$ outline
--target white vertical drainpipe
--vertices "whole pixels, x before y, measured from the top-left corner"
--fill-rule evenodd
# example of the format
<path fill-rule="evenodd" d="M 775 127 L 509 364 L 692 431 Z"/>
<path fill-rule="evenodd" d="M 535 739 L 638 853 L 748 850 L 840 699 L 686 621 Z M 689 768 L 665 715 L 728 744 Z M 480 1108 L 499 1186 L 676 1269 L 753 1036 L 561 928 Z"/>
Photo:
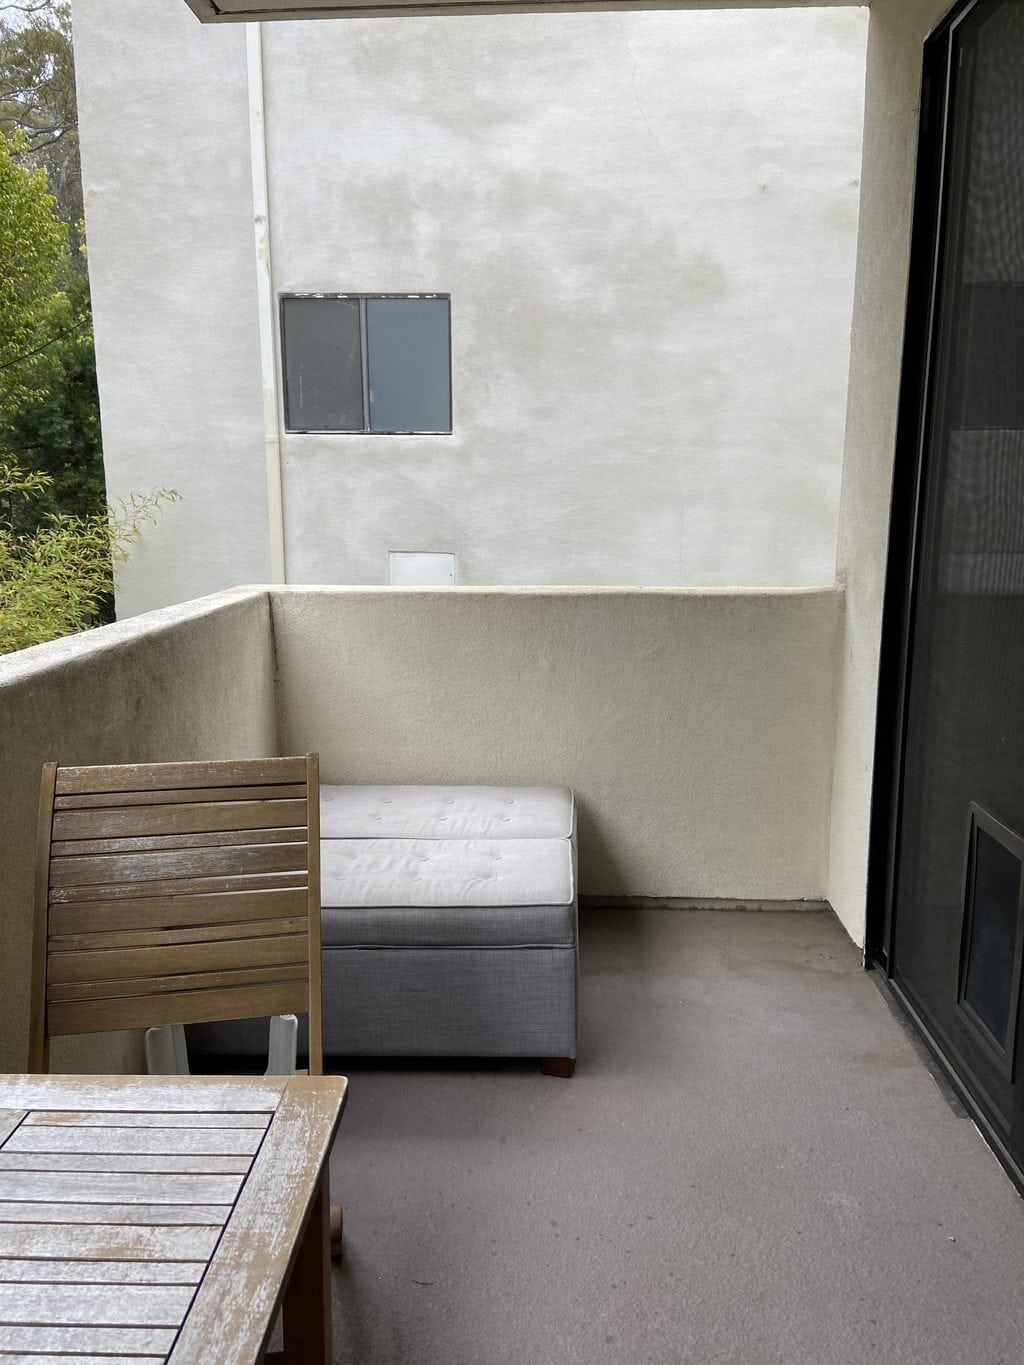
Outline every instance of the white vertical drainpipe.
<path fill-rule="evenodd" d="M 268 532 L 271 582 L 287 583 L 284 523 L 281 443 L 276 345 L 276 316 L 272 264 L 266 142 L 262 23 L 246 23 L 247 66 L 254 231 L 267 493 Z"/>

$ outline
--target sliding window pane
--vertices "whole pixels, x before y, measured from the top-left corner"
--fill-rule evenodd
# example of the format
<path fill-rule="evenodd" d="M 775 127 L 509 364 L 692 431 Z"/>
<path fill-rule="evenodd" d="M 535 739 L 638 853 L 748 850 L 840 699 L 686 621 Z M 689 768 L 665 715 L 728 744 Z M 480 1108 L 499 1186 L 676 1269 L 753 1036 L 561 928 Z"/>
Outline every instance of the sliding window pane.
<path fill-rule="evenodd" d="M 451 428 L 449 299 L 435 298 L 368 298 L 366 302 L 367 350 L 370 404 L 370 430 L 376 432 L 449 432 Z"/>
<path fill-rule="evenodd" d="M 282 300 L 282 338 L 286 428 L 293 431 L 364 431 L 363 391 L 360 352 L 359 300 L 340 298 L 292 298 Z"/>

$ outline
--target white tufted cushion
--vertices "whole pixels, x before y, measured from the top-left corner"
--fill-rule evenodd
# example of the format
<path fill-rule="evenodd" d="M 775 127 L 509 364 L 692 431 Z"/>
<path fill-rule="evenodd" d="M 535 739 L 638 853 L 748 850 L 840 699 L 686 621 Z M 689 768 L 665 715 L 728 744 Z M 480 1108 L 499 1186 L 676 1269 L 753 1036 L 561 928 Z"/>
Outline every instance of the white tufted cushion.
<path fill-rule="evenodd" d="M 480 946 L 571 945 L 575 939 L 574 874 L 570 840 L 350 840 L 328 839 L 321 843 L 322 939 L 325 947 L 358 946 Z"/>
<path fill-rule="evenodd" d="M 325 839 L 376 839 L 380 838 L 444 840 L 519 839 L 569 839 L 574 831 L 573 793 L 567 788 L 321 785 L 321 837 Z"/>
<path fill-rule="evenodd" d="M 482 840 L 327 839 L 321 845 L 321 899 L 323 906 L 336 908 L 369 906 L 478 907 L 538 905 L 570 905 L 573 899 L 571 846 L 567 840 L 527 839 L 486 841 Z"/>

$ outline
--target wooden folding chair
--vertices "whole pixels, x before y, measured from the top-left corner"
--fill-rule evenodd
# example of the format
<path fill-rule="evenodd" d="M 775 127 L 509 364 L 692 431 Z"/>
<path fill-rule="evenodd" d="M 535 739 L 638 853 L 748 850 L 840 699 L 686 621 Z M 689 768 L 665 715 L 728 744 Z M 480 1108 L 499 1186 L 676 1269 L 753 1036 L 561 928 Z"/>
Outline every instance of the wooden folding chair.
<path fill-rule="evenodd" d="M 308 1012 L 309 1072 L 322 1075 L 318 755 L 291 758 L 82 767 L 43 766 L 39 814 L 29 1056 L 29 1071 L 48 1071 L 50 1037 Z M 340 1215 L 331 1219 L 340 1240 Z"/>

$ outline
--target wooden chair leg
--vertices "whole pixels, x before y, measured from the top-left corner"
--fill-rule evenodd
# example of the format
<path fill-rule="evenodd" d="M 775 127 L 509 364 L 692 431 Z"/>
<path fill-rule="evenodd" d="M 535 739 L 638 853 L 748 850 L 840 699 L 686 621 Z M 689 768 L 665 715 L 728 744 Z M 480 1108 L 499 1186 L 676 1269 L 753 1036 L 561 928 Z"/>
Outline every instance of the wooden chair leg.
<path fill-rule="evenodd" d="M 286 1365 L 332 1365 L 331 1282 L 329 1252 L 330 1220 L 328 1175 L 326 1169 L 320 1181 L 297 1251 L 285 1293 L 283 1307 L 283 1359 Z"/>
<path fill-rule="evenodd" d="M 330 1253 L 331 1259 L 336 1261 L 341 1259 L 343 1254 L 343 1213 L 340 1205 L 331 1205 L 329 1212 L 330 1238 Z"/>
<path fill-rule="evenodd" d="M 559 1057 L 541 1059 L 541 1069 L 543 1074 L 563 1078 L 571 1078 L 574 1072 L 576 1063 L 575 1058 Z"/>

